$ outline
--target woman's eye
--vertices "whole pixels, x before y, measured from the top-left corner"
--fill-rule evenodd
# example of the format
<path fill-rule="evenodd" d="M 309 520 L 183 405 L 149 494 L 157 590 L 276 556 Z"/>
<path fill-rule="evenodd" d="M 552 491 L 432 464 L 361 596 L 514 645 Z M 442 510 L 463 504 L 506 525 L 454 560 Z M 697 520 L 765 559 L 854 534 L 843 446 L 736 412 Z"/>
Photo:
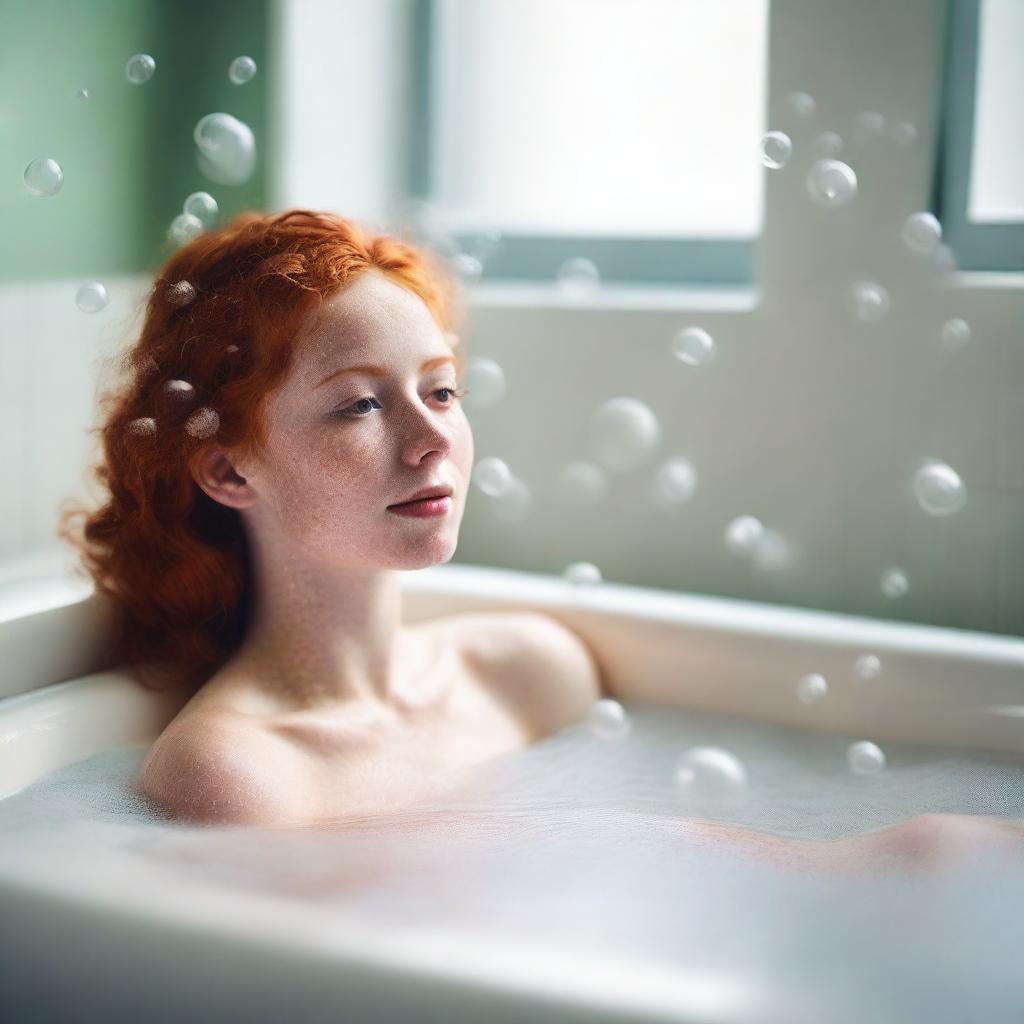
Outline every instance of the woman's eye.
<path fill-rule="evenodd" d="M 337 411 L 335 415 L 344 416 L 357 419 L 366 418 L 373 409 L 375 404 L 380 409 L 380 404 L 375 398 L 367 396 L 359 399 L 344 409 Z M 468 392 L 464 389 L 459 389 L 454 386 L 444 386 L 434 390 L 433 394 L 438 395 L 444 394 L 445 398 L 441 400 L 443 405 L 448 406 L 453 405 L 453 399 L 462 397 Z"/>

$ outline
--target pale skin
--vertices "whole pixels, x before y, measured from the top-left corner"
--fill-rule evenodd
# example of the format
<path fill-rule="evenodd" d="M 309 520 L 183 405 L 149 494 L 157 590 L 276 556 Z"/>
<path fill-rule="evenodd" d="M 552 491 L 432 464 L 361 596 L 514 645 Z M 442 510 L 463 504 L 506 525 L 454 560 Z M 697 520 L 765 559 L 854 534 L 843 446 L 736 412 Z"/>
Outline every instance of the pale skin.
<path fill-rule="evenodd" d="M 239 511 L 253 557 L 254 615 L 240 650 L 194 696 L 151 748 L 138 781 L 144 793 L 179 817 L 195 821 L 289 826 L 339 820 L 400 808 L 454 780 L 483 761 L 526 745 L 583 718 L 598 696 L 629 698 L 629 681 L 611 679 L 585 640 L 546 614 L 523 611 L 455 615 L 412 626 L 402 624 L 399 572 L 444 563 L 455 553 L 474 457 L 472 430 L 455 392 L 458 383 L 448 339 L 421 298 L 378 271 L 369 271 L 329 298 L 305 323 L 287 379 L 271 400 L 268 451 L 252 462 L 232 451 L 212 450 L 193 471 L 197 483 L 213 499 Z M 877 856 L 923 863 L 950 855 L 965 842 L 1020 840 L 1022 831 L 1003 821 L 952 816 L 927 816 L 834 843 L 806 843 L 710 822 L 685 822 L 689 842 L 696 833 L 785 866 L 854 867 Z M 432 518 L 404 518 L 388 507 L 435 483 L 451 487 L 450 510 Z M 681 827 L 671 819 L 622 814 L 621 820 L 658 828 Z M 340 373 L 367 364 L 381 370 Z"/>

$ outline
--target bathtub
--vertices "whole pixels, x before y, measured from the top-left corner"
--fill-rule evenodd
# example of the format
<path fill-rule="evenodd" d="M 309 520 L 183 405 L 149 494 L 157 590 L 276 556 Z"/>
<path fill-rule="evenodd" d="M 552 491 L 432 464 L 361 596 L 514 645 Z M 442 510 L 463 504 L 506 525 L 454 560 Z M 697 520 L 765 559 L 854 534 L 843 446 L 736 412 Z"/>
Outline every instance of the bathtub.
<path fill-rule="evenodd" d="M 183 1014 L 210 1020 L 459 1020 L 753 1022 L 846 1019 L 767 977 L 622 963 L 443 933 L 335 928 L 310 932 L 301 913 L 273 902 L 227 900 L 213 889 L 194 901 L 147 887 L 143 877 L 100 875 L 70 849 L 64 876 L 25 857 L 0 860 L 0 1015 L 11 1020 L 181 1019 Z M 406 622 L 477 609 L 535 609 L 555 616 L 589 640 L 620 699 L 716 713 L 822 733 L 977 751 L 1016 762 L 1024 750 L 1024 640 L 615 584 L 579 585 L 536 574 L 452 564 L 401 576 Z M 106 655 L 108 625 L 90 587 L 81 578 L 58 574 L 6 585 L 0 596 L 0 801 L 12 797 L 58 769 L 124 745 L 150 743 L 178 711 L 185 698 L 146 690 Z M 793 682 L 813 670 L 829 679 L 829 700 L 810 708 L 792 699 Z M 886 686 L 865 686 L 850 667 L 863 652 L 875 653 L 884 664 Z"/>

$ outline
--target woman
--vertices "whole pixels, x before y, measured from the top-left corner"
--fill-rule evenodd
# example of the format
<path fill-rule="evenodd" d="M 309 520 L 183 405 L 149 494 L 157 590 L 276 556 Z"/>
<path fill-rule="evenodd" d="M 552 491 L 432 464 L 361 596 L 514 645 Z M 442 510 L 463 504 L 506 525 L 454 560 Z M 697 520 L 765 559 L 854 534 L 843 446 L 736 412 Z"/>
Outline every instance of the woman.
<path fill-rule="evenodd" d="M 86 565 L 119 616 L 118 651 L 147 686 L 185 686 L 193 695 L 152 747 L 139 774 L 141 791 L 179 817 L 195 821 L 287 825 L 355 816 L 404 805 L 479 762 L 534 741 L 582 718 L 607 687 L 590 648 L 555 619 L 533 612 L 475 613 L 403 626 L 398 572 L 447 562 L 454 553 L 472 470 L 473 441 L 457 382 L 463 366 L 455 281 L 424 251 L 329 214 L 295 210 L 277 215 L 245 214 L 177 251 L 155 281 L 140 338 L 128 356 L 129 381 L 108 399 L 99 476 L 111 493 L 107 504 L 87 518 L 80 543 Z M 931 836 L 950 849 L 948 821 L 932 816 L 838 844 L 803 844 L 712 823 L 687 823 L 687 836 L 699 834 L 790 863 L 819 862 L 821 852 L 888 850 L 928 850 Z"/>

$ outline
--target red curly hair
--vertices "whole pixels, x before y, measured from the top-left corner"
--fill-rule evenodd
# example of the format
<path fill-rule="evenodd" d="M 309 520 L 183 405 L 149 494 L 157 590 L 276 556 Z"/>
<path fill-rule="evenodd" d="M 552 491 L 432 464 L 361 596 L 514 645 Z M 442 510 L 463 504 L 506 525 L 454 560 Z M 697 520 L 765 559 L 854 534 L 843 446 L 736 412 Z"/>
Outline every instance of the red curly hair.
<path fill-rule="evenodd" d="M 302 322 L 319 303 L 364 272 L 375 269 L 420 296 L 451 343 L 460 372 L 463 358 L 457 335 L 464 313 L 456 277 L 431 252 L 387 235 L 374 235 L 352 221 L 327 213 L 293 210 L 278 214 L 243 213 L 219 230 L 206 232 L 173 254 L 158 275 L 149 297 L 140 337 L 120 360 L 120 372 L 128 378 L 100 397 L 101 423 L 89 432 L 100 435 L 102 458 L 92 471 L 110 497 L 94 511 L 74 502 L 62 508 L 58 536 L 77 550 L 101 597 L 111 602 L 115 627 L 113 655 L 151 689 L 198 688 L 238 649 L 248 625 L 251 595 L 249 553 L 238 512 L 213 500 L 195 483 L 191 469 L 211 446 L 258 455 L 264 450 L 267 422 L 264 411 L 270 394 L 285 380 Z"/>

